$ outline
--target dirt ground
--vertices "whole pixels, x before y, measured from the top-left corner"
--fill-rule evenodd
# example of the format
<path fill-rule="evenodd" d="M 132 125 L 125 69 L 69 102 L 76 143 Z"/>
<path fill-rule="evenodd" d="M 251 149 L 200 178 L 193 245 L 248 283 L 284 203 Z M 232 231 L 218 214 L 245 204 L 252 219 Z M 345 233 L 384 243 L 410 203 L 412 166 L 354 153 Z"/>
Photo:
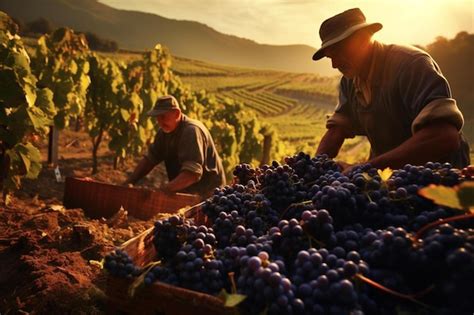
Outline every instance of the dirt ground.
<path fill-rule="evenodd" d="M 93 220 L 85 216 L 82 209 L 64 209 L 62 202 L 64 190 L 64 183 L 55 181 L 54 168 L 46 165 L 47 153 L 47 142 L 41 144 L 41 151 L 45 162 L 38 180 L 24 180 L 21 189 L 14 194 L 12 201 L 8 206 L 0 205 L 0 314 L 103 314 L 105 310 L 105 275 L 101 269 L 89 261 L 99 261 L 109 252 L 122 243 L 150 227 L 159 216 L 147 221 L 143 221 L 127 216 L 118 216 L 114 219 L 105 219 Z M 59 168 L 62 176 L 91 177 L 100 181 L 117 184 L 125 180 L 140 157 L 120 165 L 118 170 L 113 169 L 112 156 L 105 142 L 100 148 L 99 173 L 92 175 L 91 142 L 86 133 L 67 130 L 60 133 Z M 158 188 L 166 179 L 164 168 L 156 167 L 140 185 L 150 188 Z"/>

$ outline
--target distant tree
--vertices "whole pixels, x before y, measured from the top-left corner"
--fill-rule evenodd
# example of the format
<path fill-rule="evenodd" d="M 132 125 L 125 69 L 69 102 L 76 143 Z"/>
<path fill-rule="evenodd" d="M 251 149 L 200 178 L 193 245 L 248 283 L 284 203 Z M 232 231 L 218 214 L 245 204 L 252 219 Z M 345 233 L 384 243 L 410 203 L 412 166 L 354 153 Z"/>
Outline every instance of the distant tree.
<path fill-rule="evenodd" d="M 116 41 L 100 38 L 97 34 L 89 32 L 86 32 L 85 35 L 88 42 L 89 46 L 92 50 L 108 52 L 114 52 L 118 50 L 118 45 Z"/>
<path fill-rule="evenodd" d="M 451 87 L 453 95 L 464 114 L 465 118 L 470 119 L 474 119 L 474 90 L 473 86 L 474 78 L 474 34 L 470 34 L 466 32 L 460 32 L 452 39 L 447 39 L 443 37 L 439 37 L 425 48 L 433 57 L 440 66 L 443 73 L 447 78 Z"/>
<path fill-rule="evenodd" d="M 11 19 L 14 23 L 15 24 L 10 31 L 13 33 L 11 34 L 21 34 L 25 28 L 25 24 L 24 23 L 21 19 L 17 18 L 11 18 Z"/>
<path fill-rule="evenodd" d="M 42 34 L 46 34 L 51 33 L 54 29 L 52 23 L 48 20 L 42 17 L 38 19 L 27 23 L 27 32 L 31 33 Z"/>

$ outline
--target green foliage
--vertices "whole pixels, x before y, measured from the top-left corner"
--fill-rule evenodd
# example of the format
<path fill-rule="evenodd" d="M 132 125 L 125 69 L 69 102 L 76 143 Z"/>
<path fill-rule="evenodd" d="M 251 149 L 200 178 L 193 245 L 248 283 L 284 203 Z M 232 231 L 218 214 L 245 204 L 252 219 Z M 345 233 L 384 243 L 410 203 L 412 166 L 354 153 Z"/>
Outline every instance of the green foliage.
<path fill-rule="evenodd" d="M 167 94 L 171 81 L 172 74 L 169 69 L 170 57 L 167 51 L 158 44 L 153 50 L 145 53 L 142 59 L 133 61 L 127 65 L 122 69 L 124 78 L 125 92 L 120 101 L 120 110 L 114 119 L 110 134 L 112 139 L 108 146 L 115 152 L 117 157 L 124 159 L 128 156 L 133 156 L 143 152 L 151 141 L 156 131 L 150 118 L 146 114 L 153 106 L 158 97 Z"/>
<path fill-rule="evenodd" d="M 145 114 L 152 108 L 158 97 L 167 94 L 173 94 L 178 100 L 183 112 L 191 118 L 201 120 L 210 130 L 224 163 L 227 175 L 231 174 L 234 166 L 239 163 L 259 163 L 262 159 L 264 134 L 271 135 L 271 151 L 278 151 L 278 156 L 284 156 L 284 142 L 279 141 L 278 134 L 275 130 L 269 131 L 268 124 L 261 122 L 259 117 L 249 110 L 244 103 L 230 98 L 221 99 L 204 90 L 193 90 L 171 71 L 171 57 L 167 49 L 158 44 L 153 50 L 144 53 L 140 58 L 136 56 L 125 61 L 102 57 L 90 52 L 83 35 L 77 35 L 71 29 L 61 28 L 49 35 L 44 35 L 38 41 L 33 65 L 39 81 L 37 85 L 50 88 L 54 92 L 33 94 L 36 82 L 26 86 L 24 96 L 19 92 L 24 91 L 14 82 L 15 73 L 6 71 L 0 74 L 6 83 L 0 90 L 6 100 L 13 104 L 20 104 L 26 100 L 31 103 L 36 99 L 41 100 L 39 108 L 48 117 L 54 116 L 55 127 L 65 128 L 71 118 L 83 117 L 86 128 L 93 142 L 93 170 L 97 170 L 97 149 L 106 133 L 110 136 L 109 148 L 114 152 L 117 159 L 122 159 L 142 153 L 153 139 L 156 129 L 151 119 Z M 51 122 L 37 113 L 37 109 L 26 111 L 36 129 Z M 293 101 L 276 96 L 271 101 L 276 112 L 284 112 Z M 265 106 L 265 97 L 255 96 L 254 103 Z M 254 90 L 264 87 L 261 83 L 255 82 L 249 86 Z M 29 66 L 29 59 L 16 58 L 18 63 Z M 241 95 L 248 99 L 253 96 L 243 90 Z M 288 78 L 282 78 L 274 82 L 287 82 Z M 259 71 L 263 78 L 269 71 Z M 13 157 L 16 162 L 21 158 Z"/>
<path fill-rule="evenodd" d="M 103 135 L 110 130 L 117 116 L 127 121 L 134 121 L 129 112 L 124 109 L 120 109 L 120 104 L 126 93 L 124 81 L 121 69 L 114 61 L 92 54 L 89 60 L 90 68 L 89 75 L 91 82 L 87 94 L 87 98 L 84 116 L 85 126 L 92 140 L 93 146 L 93 150 L 92 154 L 93 160 L 93 173 L 97 172 L 97 150 L 103 138 Z"/>
<path fill-rule="evenodd" d="M 474 213 L 474 183 L 472 182 L 466 181 L 457 186 L 453 187 L 449 187 L 438 185 L 431 185 L 427 187 L 420 189 L 419 194 L 424 197 L 431 200 L 435 203 L 439 205 L 445 206 L 456 209 L 464 209 Z"/>
<path fill-rule="evenodd" d="M 238 147 L 235 134 L 235 127 L 224 121 L 217 121 L 213 123 L 209 121 L 205 121 L 205 122 L 211 133 L 215 142 L 216 148 L 219 154 L 223 161 L 223 166 L 228 178 L 231 178 L 230 174 L 232 173 L 233 169 L 239 162 L 238 151 Z"/>
<path fill-rule="evenodd" d="M 457 101 L 458 105 L 468 121 L 474 118 L 474 109 L 471 107 L 474 102 L 474 91 L 472 88 L 472 82 L 474 82 L 474 71 L 472 71 L 473 64 L 472 57 L 474 54 L 474 34 L 470 34 L 466 32 L 460 32 L 452 39 L 447 39 L 443 37 L 439 37 L 425 48 L 433 57 L 440 66 L 443 73 L 447 78 L 452 89 L 453 96 Z"/>
<path fill-rule="evenodd" d="M 218 297 L 224 301 L 224 306 L 227 307 L 235 307 L 246 299 L 246 296 L 244 295 L 233 293 L 232 294 L 228 293 L 223 289 L 222 290 L 219 294 Z"/>
<path fill-rule="evenodd" d="M 52 118 L 56 113 L 52 100 L 52 92 L 46 88 L 40 89 L 36 88 L 37 78 L 31 73 L 30 59 L 19 37 L 10 33 L 12 23 L 6 15 L 0 12 L 0 156 L 2 168 L 0 174 L 4 192 L 19 188 L 22 177 L 31 178 L 36 178 L 41 169 L 41 158 L 38 150 L 30 141 L 36 137 L 44 136 L 48 130 L 47 126 L 52 123 Z"/>
<path fill-rule="evenodd" d="M 68 28 L 59 28 L 50 35 L 44 35 L 39 38 L 34 61 L 34 72 L 38 78 L 38 86 L 47 87 L 52 90 L 54 96 L 53 100 L 57 110 L 57 113 L 54 119 L 55 126 L 62 129 L 68 125 L 70 118 L 76 118 L 82 115 L 85 106 L 87 89 L 90 83 L 90 79 L 88 75 L 89 69 L 88 55 L 89 51 L 84 35 L 78 35 Z"/>

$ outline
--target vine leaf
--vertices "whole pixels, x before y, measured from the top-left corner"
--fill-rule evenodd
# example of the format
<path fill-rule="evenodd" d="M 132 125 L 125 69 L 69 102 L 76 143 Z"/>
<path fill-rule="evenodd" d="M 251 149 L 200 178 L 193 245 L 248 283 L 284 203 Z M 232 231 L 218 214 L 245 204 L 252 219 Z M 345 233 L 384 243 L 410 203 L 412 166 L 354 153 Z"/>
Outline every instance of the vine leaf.
<path fill-rule="evenodd" d="M 384 182 L 388 180 L 392 175 L 393 174 L 393 170 L 390 168 L 388 167 L 383 170 L 377 170 L 378 175 L 380 176 L 382 181 Z"/>
<path fill-rule="evenodd" d="M 90 265 L 98 267 L 100 269 L 104 269 L 104 267 L 105 259 L 100 260 L 102 261 L 94 260 L 89 260 L 89 263 Z"/>
<path fill-rule="evenodd" d="M 474 213 L 474 182 L 466 181 L 455 187 L 451 187 L 431 185 L 427 187 L 423 188 L 419 190 L 419 194 L 424 197 L 431 200 L 437 204 L 440 205 L 458 209 L 469 209 L 470 213 Z"/>
<path fill-rule="evenodd" d="M 462 207 L 465 208 L 470 209 L 470 213 L 474 213 L 474 182 L 468 182 L 466 181 L 459 185 L 458 190 L 458 195 L 459 201 Z"/>
<path fill-rule="evenodd" d="M 224 301 L 224 306 L 227 307 L 234 307 L 236 306 L 244 300 L 245 300 L 246 296 L 245 295 L 237 294 L 231 294 L 227 293 L 225 289 L 222 289 L 218 296 L 220 298 Z"/>

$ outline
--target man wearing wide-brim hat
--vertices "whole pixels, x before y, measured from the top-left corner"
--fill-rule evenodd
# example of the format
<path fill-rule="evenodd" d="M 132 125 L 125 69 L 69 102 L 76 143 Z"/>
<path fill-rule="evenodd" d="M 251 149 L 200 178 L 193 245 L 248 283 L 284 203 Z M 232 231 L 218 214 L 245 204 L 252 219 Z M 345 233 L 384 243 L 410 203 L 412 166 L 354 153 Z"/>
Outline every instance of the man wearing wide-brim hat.
<path fill-rule="evenodd" d="M 198 194 L 207 198 L 215 188 L 225 184 L 225 176 L 223 166 L 212 138 L 207 128 L 197 120 L 191 119 L 182 113 L 177 99 L 169 94 L 157 100 L 152 110 L 148 111 L 148 115 L 156 119 L 159 129 L 153 143 L 150 145 L 148 153 L 139 163 L 131 175 L 123 184 L 134 184 L 140 179 L 145 176 L 158 164 L 164 160 L 169 182 L 160 189 L 168 193 L 177 192 L 184 192 Z"/>
<path fill-rule="evenodd" d="M 372 39 L 373 34 L 383 28 L 381 23 L 369 23 L 360 9 L 354 8 L 333 16 L 322 23 L 319 32 L 322 42 L 321 48 L 317 50 L 312 59 L 316 61 L 324 57 L 330 58 L 333 68 L 337 68 L 342 74 L 339 91 L 339 101 L 334 113 L 327 121 L 327 130 L 318 147 L 316 154 L 328 154 L 331 158 L 337 155 L 345 139 L 360 135 L 366 136 L 371 144 L 370 156 L 368 162 L 377 168 L 400 168 L 409 163 L 419 165 L 429 161 L 449 162 L 455 167 L 460 168 L 469 164 L 469 147 L 462 134 L 463 116 L 452 97 L 449 85 L 439 67 L 429 54 L 415 47 L 383 44 Z M 341 162 L 347 174 L 352 167 L 345 163 Z"/>

